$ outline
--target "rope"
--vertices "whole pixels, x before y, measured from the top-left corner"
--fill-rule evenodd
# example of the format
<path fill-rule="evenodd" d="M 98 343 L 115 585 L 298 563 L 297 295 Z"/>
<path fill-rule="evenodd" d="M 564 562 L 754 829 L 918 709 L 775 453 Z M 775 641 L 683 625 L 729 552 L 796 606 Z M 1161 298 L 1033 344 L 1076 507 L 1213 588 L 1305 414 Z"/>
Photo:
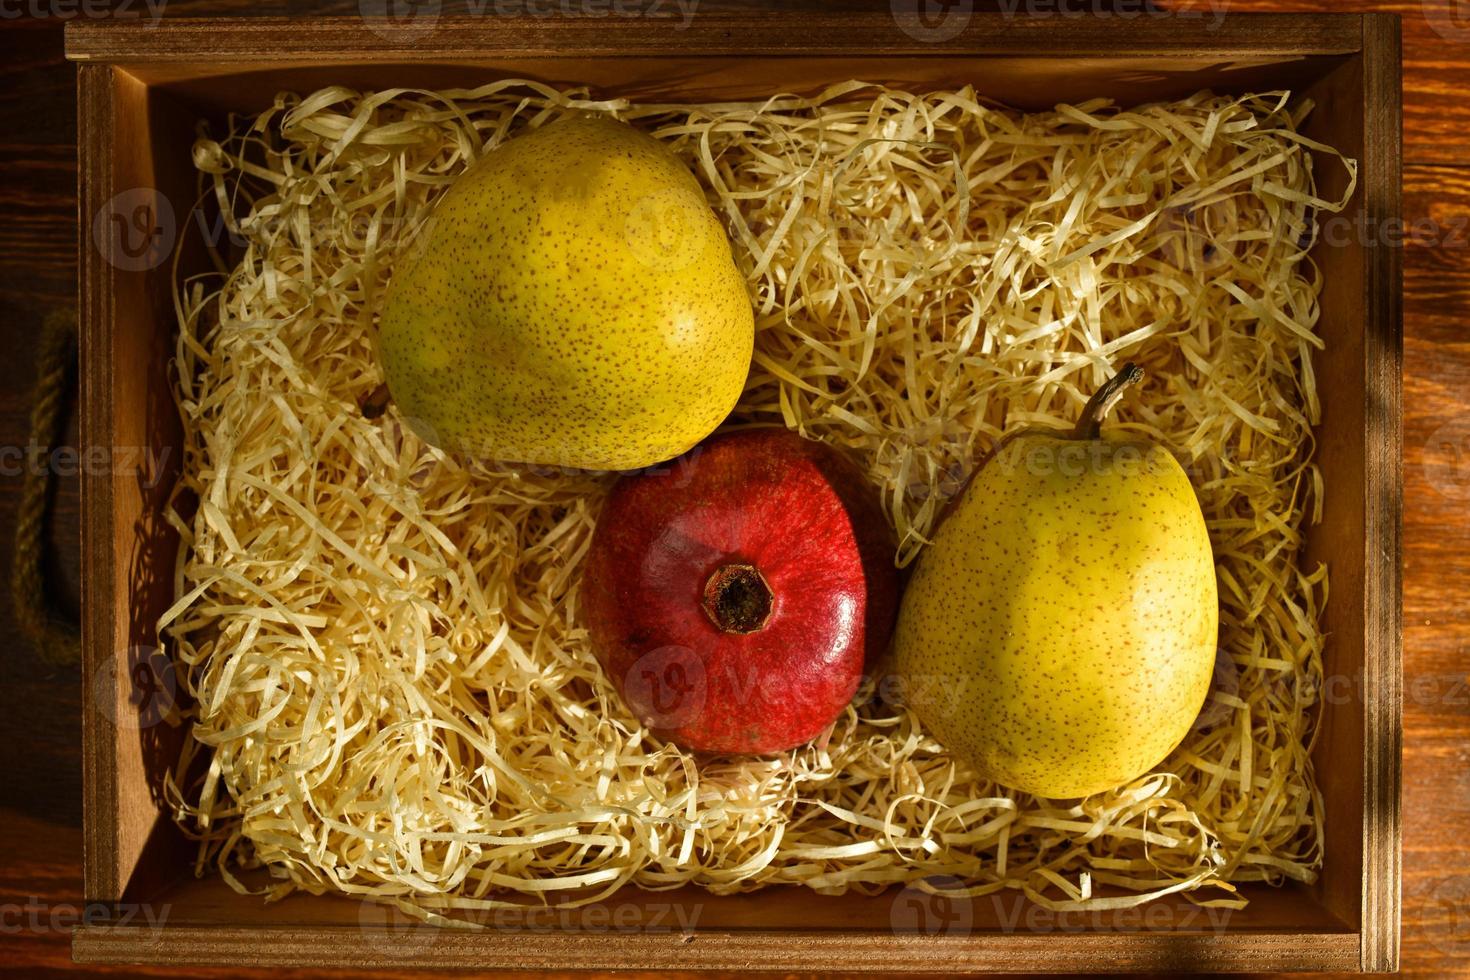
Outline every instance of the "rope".
<path fill-rule="evenodd" d="M 44 455 L 25 460 L 23 486 L 17 516 L 12 585 L 13 610 L 20 629 L 37 647 L 44 661 L 58 665 L 70 665 L 80 661 L 80 637 L 78 624 L 53 617 L 47 600 L 43 561 L 47 508 L 51 495 L 53 468 L 49 463 L 51 450 L 59 435 L 62 412 L 76 369 L 77 322 L 74 311 L 68 309 L 53 311 L 44 322 L 38 359 L 38 379 L 33 393 L 28 447 L 43 447 Z"/>

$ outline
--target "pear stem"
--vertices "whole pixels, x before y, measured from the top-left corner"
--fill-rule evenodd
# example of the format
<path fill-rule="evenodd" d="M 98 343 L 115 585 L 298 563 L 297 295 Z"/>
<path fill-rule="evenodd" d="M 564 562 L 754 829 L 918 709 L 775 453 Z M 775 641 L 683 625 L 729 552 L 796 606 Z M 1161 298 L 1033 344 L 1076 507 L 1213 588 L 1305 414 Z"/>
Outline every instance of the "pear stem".
<path fill-rule="evenodd" d="M 1127 388 L 1142 381 L 1145 372 L 1133 362 L 1127 362 L 1121 370 L 1098 388 L 1087 403 L 1073 430 L 1073 439 L 1093 440 L 1100 438 L 1102 422 L 1123 397 Z"/>

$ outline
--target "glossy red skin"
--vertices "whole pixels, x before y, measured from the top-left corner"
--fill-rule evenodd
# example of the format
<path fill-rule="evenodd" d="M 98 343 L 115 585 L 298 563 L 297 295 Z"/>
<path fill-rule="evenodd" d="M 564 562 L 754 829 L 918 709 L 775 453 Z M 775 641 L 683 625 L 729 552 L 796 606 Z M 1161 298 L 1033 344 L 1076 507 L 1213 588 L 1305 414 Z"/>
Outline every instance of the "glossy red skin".
<path fill-rule="evenodd" d="M 874 491 L 858 468 L 837 450 L 782 429 L 759 429 L 714 436 L 661 472 L 624 476 L 615 486 L 598 521 L 584 571 L 581 603 L 592 642 L 604 670 L 640 721 L 661 737 L 694 751 L 727 754 L 769 754 L 798 746 L 821 733 L 853 698 L 866 666 L 883 654 L 895 622 L 898 587 L 893 538 Z M 764 628 L 745 634 L 721 632 L 702 608 L 703 589 L 714 570 L 733 561 L 755 565 L 770 587 L 774 602 Z"/>

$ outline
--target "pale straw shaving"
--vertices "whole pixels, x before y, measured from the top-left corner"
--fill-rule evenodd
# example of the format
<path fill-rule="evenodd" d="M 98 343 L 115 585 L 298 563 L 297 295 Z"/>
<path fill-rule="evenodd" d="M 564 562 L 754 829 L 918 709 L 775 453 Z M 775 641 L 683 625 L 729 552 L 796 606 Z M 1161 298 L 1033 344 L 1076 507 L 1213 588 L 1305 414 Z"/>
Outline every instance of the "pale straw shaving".
<path fill-rule="evenodd" d="M 1325 569 L 1298 569 L 1303 526 L 1318 516 L 1323 488 L 1312 460 L 1319 275 L 1307 255 L 1318 212 L 1341 208 L 1314 195 L 1313 153 L 1355 174 L 1355 163 L 1295 132 L 1308 108 L 1281 93 L 1235 98 L 1208 95 L 1123 112 L 1103 100 L 1027 115 L 987 105 L 970 89 L 919 95 L 853 82 L 808 99 L 700 106 L 636 105 L 509 80 L 469 91 L 360 93 L 338 87 L 292 97 L 194 147 L 204 193 L 220 203 L 244 257 L 219 280 L 182 284 L 175 369 L 188 454 L 180 500 L 200 500 L 184 531 L 175 605 L 160 624 L 196 707 L 168 799 L 211 863 L 242 891 L 239 868 L 269 867 L 274 898 L 295 888 L 376 897 L 432 919 L 518 901 L 593 901 L 629 884 L 657 890 L 692 883 L 721 894 L 792 882 L 829 894 L 952 875 L 971 896 L 1015 888 L 1052 910 L 1117 908 L 1211 885 L 1198 902 L 1238 907 L 1232 882 L 1312 880 L 1322 857 L 1322 808 L 1308 755 L 1320 682 Z M 869 685 L 824 737 L 777 759 L 696 760 L 640 730 L 600 672 L 576 613 L 577 574 L 609 475 L 537 470 L 449 458 L 406 431 L 394 413 L 369 421 L 357 406 L 382 380 L 371 342 L 374 310 L 397 256 L 454 176 L 504 138 L 576 112 L 612 113 L 655 135 L 697 173 L 729 231 L 758 316 L 755 363 L 735 421 L 774 421 L 856 452 L 880 488 L 907 564 L 919 553 L 941 506 L 1006 430 L 1070 421 L 1113 364 L 1132 358 L 1149 372 L 1112 424 L 1169 446 L 1189 468 L 1208 519 L 1220 575 L 1222 648 L 1213 696 L 1195 730 L 1158 772 L 1075 805 L 1036 800 L 976 778 Z"/>

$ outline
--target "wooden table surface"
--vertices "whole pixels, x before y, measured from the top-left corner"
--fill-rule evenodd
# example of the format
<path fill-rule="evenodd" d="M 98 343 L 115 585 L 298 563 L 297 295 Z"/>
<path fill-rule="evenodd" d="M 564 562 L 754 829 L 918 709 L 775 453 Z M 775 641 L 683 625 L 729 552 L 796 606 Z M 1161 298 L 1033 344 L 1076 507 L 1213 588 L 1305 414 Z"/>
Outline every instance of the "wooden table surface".
<path fill-rule="evenodd" d="M 1404 556 L 1403 973 L 1422 976 L 1470 975 L 1470 562 L 1470 147 L 1470 5 L 1456 0 L 1381 2 L 1314 0 L 1193 0 L 1208 13 L 1278 10 L 1389 10 L 1402 14 L 1404 46 L 1404 218 L 1429 230 L 1405 242 L 1404 363 Z M 74 69 L 62 59 L 62 25 L 75 16 L 150 15 L 143 0 L 0 0 L 0 350 L 0 451 L 25 446 L 35 338 L 47 311 L 75 300 L 76 201 Z M 40 977 L 71 971 L 67 919 L 81 908 L 81 837 L 80 684 L 77 670 L 46 668 L 16 631 L 9 603 L 0 603 L 0 774 L 0 966 Z M 76 615 L 79 554 L 78 481 L 62 479 L 55 499 L 48 558 L 60 609 Z M 357 13 L 358 0 L 313 6 L 301 0 L 168 0 L 164 16 Z M 0 544 L 9 559 L 20 476 L 0 466 Z M 1032 9 L 1097 10 L 1099 0 L 1053 0 Z M 705 0 L 700 9 L 751 6 L 735 0 Z M 275 978 L 340 975 L 270 971 Z M 1140 4 L 1120 0 L 1117 10 L 1137 10 Z M 225 976 L 245 971 L 217 970 L 198 975 Z M 810 7 L 851 6 L 808 0 Z M 67 439 L 77 440 L 74 413 Z"/>

